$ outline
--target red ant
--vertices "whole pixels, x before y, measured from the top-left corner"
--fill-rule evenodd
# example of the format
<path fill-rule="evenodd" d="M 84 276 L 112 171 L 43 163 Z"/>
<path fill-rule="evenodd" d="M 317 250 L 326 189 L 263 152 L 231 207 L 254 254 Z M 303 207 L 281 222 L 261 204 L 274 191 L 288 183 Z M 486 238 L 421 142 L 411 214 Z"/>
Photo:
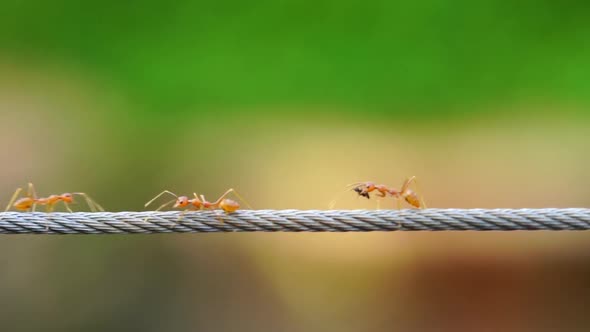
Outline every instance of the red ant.
<path fill-rule="evenodd" d="M 376 191 L 376 195 L 383 198 L 388 195 L 394 197 L 397 201 L 398 210 L 401 208 L 401 201 L 402 199 L 414 207 L 419 208 L 427 208 L 422 198 L 418 196 L 418 194 L 409 188 L 409 187 L 412 182 L 416 183 L 416 177 L 413 176 L 405 180 L 400 191 L 382 184 L 376 185 L 372 182 L 360 182 L 347 185 L 346 187 L 350 188 L 360 196 L 370 199 L 370 193 Z M 330 205 L 330 209 L 335 205 L 335 200 Z"/>
<path fill-rule="evenodd" d="M 207 209 L 208 210 L 222 209 L 227 214 L 237 211 L 240 207 L 239 203 L 226 197 L 231 193 L 233 193 L 249 207 L 249 204 L 233 189 L 228 189 L 224 194 L 219 197 L 216 201 L 212 202 L 207 201 L 203 195 L 197 196 L 197 194 L 193 192 L 194 198 L 190 199 L 186 196 L 179 196 L 167 190 L 162 191 L 151 200 L 144 205 L 147 207 L 157 199 L 164 194 L 169 194 L 176 198 L 165 203 L 158 207 L 155 211 L 158 211 L 174 202 L 173 208 L 187 208 L 181 213 L 183 214 L 192 209 L 201 210 Z"/>
<path fill-rule="evenodd" d="M 84 197 L 88 205 L 92 212 L 101 211 L 105 211 L 102 207 L 91 199 L 87 194 L 79 192 L 73 193 L 64 193 L 60 195 L 53 195 L 43 198 L 37 198 L 36 192 L 32 183 L 29 183 L 26 197 L 21 198 L 17 200 L 18 196 L 22 190 L 22 188 L 17 188 L 5 210 L 6 213 L 12 206 L 17 210 L 26 211 L 30 210 L 35 213 L 36 205 L 46 205 L 46 212 L 52 212 L 55 206 L 58 202 L 62 201 L 69 212 L 73 213 L 68 204 L 74 203 L 73 196 L 78 195 Z"/>

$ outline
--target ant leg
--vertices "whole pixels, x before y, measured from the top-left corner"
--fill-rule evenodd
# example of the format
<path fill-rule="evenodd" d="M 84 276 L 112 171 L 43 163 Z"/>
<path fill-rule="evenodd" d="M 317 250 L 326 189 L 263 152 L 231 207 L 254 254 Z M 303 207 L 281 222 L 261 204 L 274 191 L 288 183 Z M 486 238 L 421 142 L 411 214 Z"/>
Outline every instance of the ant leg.
<path fill-rule="evenodd" d="M 34 183 L 30 182 L 28 184 L 27 196 L 33 198 L 33 203 L 31 207 L 31 211 L 33 214 L 36 210 L 36 206 L 37 204 L 36 202 L 37 198 L 37 194 L 33 184 Z M 45 227 L 46 225 L 45 229 L 48 230 L 49 230 L 49 222 L 47 221 L 46 220 Z"/>
<path fill-rule="evenodd" d="M 414 176 L 411 177 L 405 180 L 403 184 L 401 189 L 400 194 L 405 194 L 405 193 L 409 187 L 410 184 L 414 181 L 416 177 Z"/>
<path fill-rule="evenodd" d="M 178 220 L 180 222 L 184 217 L 186 213 L 190 211 L 195 211 L 190 207 L 186 209 L 181 212 Z"/>
<path fill-rule="evenodd" d="M 183 210 L 180 214 L 179 219 L 179 221 L 183 219 L 185 214 L 190 210 L 188 209 Z"/>
<path fill-rule="evenodd" d="M 32 197 L 33 199 L 37 199 L 37 196 L 36 191 L 34 187 L 33 183 L 29 182 L 28 185 L 27 195 L 28 197 Z"/>
<path fill-rule="evenodd" d="M 18 188 L 14 193 L 4 211 L 5 212 L 7 212 L 9 210 L 16 200 L 18 196 L 22 190 L 22 188 Z"/>
<path fill-rule="evenodd" d="M 53 211 L 53 207 L 55 203 L 51 204 L 52 203 L 48 203 L 46 206 L 46 212 L 49 213 Z M 48 231 L 49 229 L 49 221 L 46 220 L 45 225 L 45 230 Z M 34 203 L 32 210 L 33 208 L 33 213 L 35 209 L 35 204 Z"/>
<path fill-rule="evenodd" d="M 400 210 L 402 209 L 401 198 L 399 197 L 396 198 L 397 205 L 397 209 Z"/>
<path fill-rule="evenodd" d="M 227 193 L 231 192 L 241 201 L 249 208 L 247 209 L 252 209 L 252 207 L 237 191 L 232 188 L 228 190 Z M 219 199 L 218 201 L 220 201 Z"/>
<path fill-rule="evenodd" d="M 212 206 L 208 209 L 214 209 L 218 207 L 222 199 L 234 189 L 231 189 L 225 192 L 216 202 L 212 203 Z M 214 210 L 213 213 L 217 216 L 216 219 L 221 223 L 223 223 L 223 221 L 216 210 Z M 207 202 L 205 196 L 201 194 L 200 197 L 200 198 L 203 203 Z M 205 209 L 206 208 L 202 207 L 201 210 Z"/>
<path fill-rule="evenodd" d="M 46 213 L 50 213 L 53 212 L 54 208 L 56 203 L 48 203 L 46 206 Z M 64 204 L 67 210 L 71 213 L 73 213 L 73 211 L 71 210 L 66 202 L 64 202 Z M 46 224 L 46 230 L 49 230 L 49 221 L 46 221 L 45 226 Z M 35 209 L 35 203 L 33 206 L 33 212 Z"/>
<path fill-rule="evenodd" d="M 418 183 L 418 181 L 414 181 L 415 187 L 416 187 L 416 191 L 419 197 L 422 210 L 427 208 L 425 201 Z"/>
<path fill-rule="evenodd" d="M 179 217 L 178 221 L 181 221 L 184 217 L 185 214 L 189 211 L 194 211 L 193 209 L 194 205 L 190 206 L 188 206 L 190 207 L 182 211 Z M 199 202 L 203 202 L 204 201 L 204 197 L 203 199 L 202 197 L 203 201 L 199 200 L 196 193 L 192 193 Z M 200 207 L 201 211 L 203 209 L 202 205 L 201 203 Z"/>
<path fill-rule="evenodd" d="M 412 177 L 407 179 L 402 186 L 401 195 L 405 195 L 411 183 L 414 182 L 415 187 L 416 189 L 416 193 L 419 197 L 420 208 L 424 209 L 426 206 L 422 194 L 421 196 L 421 191 L 419 187 L 418 182 L 416 179 L 416 176 L 412 176 Z"/>
<path fill-rule="evenodd" d="M 378 185 L 380 186 L 376 186 L 376 190 L 377 190 L 376 196 L 381 197 L 386 197 L 389 191 L 389 190 L 386 186 L 382 185 Z"/>
<path fill-rule="evenodd" d="M 64 201 L 65 208 L 66 208 L 68 212 L 73 213 L 73 212 L 69 206 L 69 204 L 65 202 Z"/>
<path fill-rule="evenodd" d="M 36 208 L 36 203 L 35 203 L 37 199 L 37 195 L 36 191 L 32 182 L 29 182 L 28 185 L 27 196 L 33 198 L 34 203 L 33 204 L 31 208 L 31 212 L 35 212 Z"/>
<path fill-rule="evenodd" d="M 203 208 L 203 199 L 198 197 L 196 193 L 194 192 L 193 194 L 195 198 L 199 203 L 199 210 L 202 210 Z"/>
<path fill-rule="evenodd" d="M 225 213 L 218 213 L 218 211 L 213 212 L 216 214 L 216 218 L 219 222 L 220 224 L 224 224 L 224 219 L 223 221 L 222 215 Z"/>
<path fill-rule="evenodd" d="M 218 206 L 221 201 L 228 195 L 233 191 L 234 191 L 233 189 L 229 189 L 223 194 L 214 202 L 213 203 L 214 206 Z"/>
<path fill-rule="evenodd" d="M 219 223 L 224 224 L 224 219 L 223 221 L 222 216 L 223 214 L 227 215 L 228 213 L 221 212 L 221 214 L 219 210 L 213 210 L 214 215 L 215 213 L 216 218 Z"/>
<path fill-rule="evenodd" d="M 192 210 L 193 209 L 189 208 L 184 210 L 180 213 L 180 215 L 177 221 L 180 224 L 182 220 L 184 217 L 184 216 L 187 212 Z M 147 221 L 147 218 L 146 219 Z M 174 229 L 174 226 L 173 227 Z"/>
<path fill-rule="evenodd" d="M 166 190 L 163 191 L 157 195 L 143 206 L 146 207 L 148 206 L 161 196 L 166 193 L 171 195 L 177 198 L 178 198 L 178 196 L 170 191 Z"/>
<path fill-rule="evenodd" d="M 381 200 L 380 199 L 376 199 L 377 209 L 378 210 L 382 209 L 380 208 L 380 204 Z"/>
<path fill-rule="evenodd" d="M 156 212 L 159 211 L 165 207 L 176 201 L 176 199 L 172 199 L 174 200 L 171 200 L 165 203 L 160 206 L 155 210 L 152 212 Z M 145 221 L 146 223 L 149 218 L 149 216 L 144 219 L 144 223 Z"/>

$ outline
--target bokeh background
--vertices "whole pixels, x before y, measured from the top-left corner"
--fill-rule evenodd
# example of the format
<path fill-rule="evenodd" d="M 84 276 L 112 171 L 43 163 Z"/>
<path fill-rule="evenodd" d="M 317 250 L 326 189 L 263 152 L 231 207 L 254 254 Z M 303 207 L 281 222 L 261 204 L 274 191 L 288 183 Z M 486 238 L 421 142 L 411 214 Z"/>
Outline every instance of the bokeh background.
<path fill-rule="evenodd" d="M 584 1 L 514 0 L 453 1 L 310 0 L 254 1 L 55 1 L 5 0 L 0 3 L 0 199 L 3 207 L 16 188 L 32 181 L 41 195 L 71 191 L 86 191 L 110 211 L 141 210 L 145 202 L 165 188 L 178 193 L 202 192 L 212 199 L 233 186 L 256 208 L 324 209 L 347 183 L 368 180 L 399 186 L 407 176 L 417 175 L 428 206 L 446 208 L 582 207 L 590 205 L 590 43 L 590 4 Z M 0 239 L 0 321 L 5 331 L 130 331 L 340 331 L 587 331 L 590 327 L 590 242 L 587 233 L 463 233 L 327 234 L 233 234 L 122 236 L 4 237 Z M 375 202 L 357 199 L 352 194 L 342 196 L 335 208 L 376 208 Z M 382 201 L 381 208 L 394 207 L 393 201 Z"/>

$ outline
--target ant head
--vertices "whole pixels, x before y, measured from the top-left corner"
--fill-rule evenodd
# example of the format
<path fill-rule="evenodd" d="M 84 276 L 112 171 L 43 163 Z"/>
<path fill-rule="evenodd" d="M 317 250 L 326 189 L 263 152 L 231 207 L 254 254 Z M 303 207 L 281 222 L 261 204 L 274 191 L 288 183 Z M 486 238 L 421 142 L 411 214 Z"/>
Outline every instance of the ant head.
<path fill-rule="evenodd" d="M 353 189 L 359 196 L 366 197 L 368 199 L 370 198 L 369 194 L 363 186 L 358 186 Z"/>
<path fill-rule="evenodd" d="M 73 195 L 70 193 L 65 193 L 60 196 L 60 198 L 66 203 L 72 203 L 73 201 Z"/>
<path fill-rule="evenodd" d="M 225 198 L 227 199 L 224 199 L 220 202 L 219 207 L 227 213 L 231 213 L 234 212 L 239 209 L 240 205 L 235 201 Z"/>
<path fill-rule="evenodd" d="M 187 196 L 179 196 L 175 203 L 173 207 L 176 208 L 181 207 L 185 207 L 189 204 L 189 200 Z"/>

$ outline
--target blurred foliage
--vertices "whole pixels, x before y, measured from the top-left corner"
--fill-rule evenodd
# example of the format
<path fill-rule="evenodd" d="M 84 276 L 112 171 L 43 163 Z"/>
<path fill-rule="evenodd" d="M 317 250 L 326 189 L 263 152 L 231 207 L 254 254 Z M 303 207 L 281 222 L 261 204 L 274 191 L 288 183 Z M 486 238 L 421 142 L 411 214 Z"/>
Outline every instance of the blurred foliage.
<path fill-rule="evenodd" d="M 362 111 L 433 116 L 453 112 L 473 111 L 470 106 L 495 102 L 560 100 L 573 103 L 588 102 L 590 83 L 590 47 L 586 41 L 590 32 L 590 4 L 584 0 L 567 2 L 522 0 L 445 1 L 429 0 L 400 2 L 380 0 L 258 1 L 200 1 L 182 0 L 165 3 L 158 1 L 88 1 L 58 0 L 49 2 L 18 0 L 4 0 L 0 6 L 0 44 L 13 52 L 43 59 L 51 58 L 98 73 L 106 81 L 127 94 L 141 106 L 136 110 L 167 114 L 187 112 L 195 105 L 266 105 L 287 104 L 356 105 Z"/>

